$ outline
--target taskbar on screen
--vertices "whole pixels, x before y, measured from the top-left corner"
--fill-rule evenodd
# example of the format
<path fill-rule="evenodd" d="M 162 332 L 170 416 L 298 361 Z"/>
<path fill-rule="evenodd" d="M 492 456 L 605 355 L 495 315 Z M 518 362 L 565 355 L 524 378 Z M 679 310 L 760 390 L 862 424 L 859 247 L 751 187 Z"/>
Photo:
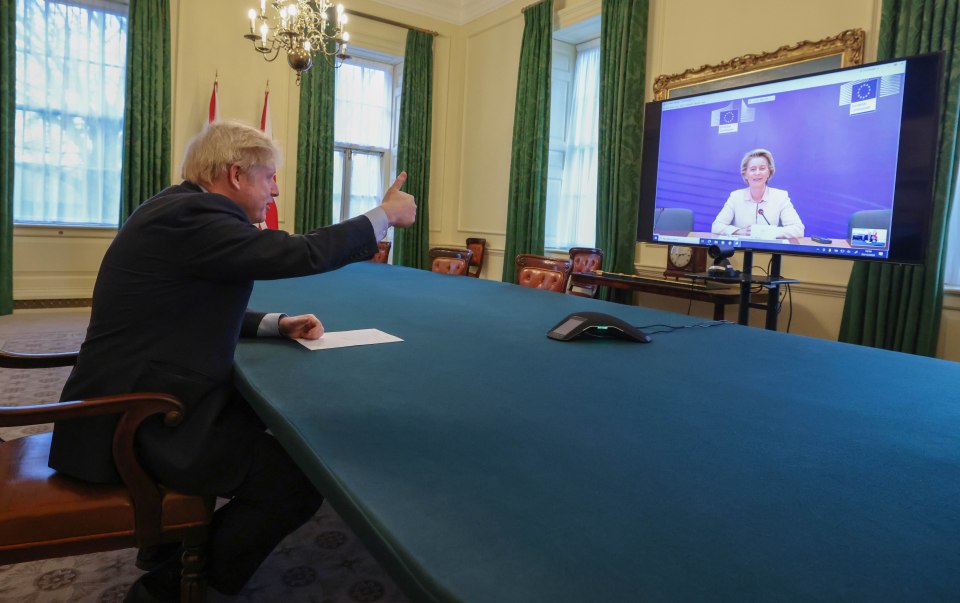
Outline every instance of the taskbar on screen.
<path fill-rule="evenodd" d="M 713 238 L 690 236 L 662 235 L 654 232 L 653 238 L 656 242 L 677 245 L 693 245 L 710 246 L 715 245 L 722 248 L 749 249 L 774 252 L 799 253 L 837 257 L 858 257 L 880 259 L 889 257 L 889 249 L 876 243 L 850 247 L 829 245 L 811 245 L 796 243 L 786 239 L 769 240 L 735 237 L 725 237 L 721 236 Z"/>

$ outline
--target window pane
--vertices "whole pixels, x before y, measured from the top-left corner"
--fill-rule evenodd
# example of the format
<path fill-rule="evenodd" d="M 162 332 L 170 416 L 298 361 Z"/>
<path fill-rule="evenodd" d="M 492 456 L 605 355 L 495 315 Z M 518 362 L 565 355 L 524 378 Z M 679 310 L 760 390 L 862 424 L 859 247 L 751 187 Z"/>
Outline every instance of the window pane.
<path fill-rule="evenodd" d="M 391 64 L 365 59 L 353 59 L 336 71 L 335 110 L 335 176 L 334 211 L 335 219 L 356 217 L 379 205 L 386 184 L 384 180 L 386 168 L 391 167 L 391 127 L 394 120 L 394 68 Z"/>
<path fill-rule="evenodd" d="M 336 143 L 388 149 L 390 145 L 392 98 L 391 72 L 389 66 L 375 67 L 364 64 L 345 63 L 336 72 L 335 137 Z"/>
<path fill-rule="evenodd" d="M 945 287 L 956 289 L 960 289 L 960 204 L 960 195 L 955 195 L 953 206 L 948 225 L 945 260 L 945 272 L 944 281 Z"/>
<path fill-rule="evenodd" d="M 561 189 L 559 199 L 548 200 L 546 211 L 545 243 L 548 248 L 563 249 L 576 246 L 592 247 L 595 243 L 598 157 L 599 107 L 599 46 L 578 51 L 575 69 L 571 111 L 568 116 L 567 143 L 564 158 Z"/>
<path fill-rule="evenodd" d="M 344 171 L 344 152 L 337 150 L 334 157 L 333 184 L 333 207 L 332 211 L 333 221 L 336 223 L 340 221 L 342 206 L 343 175 Z"/>
<path fill-rule="evenodd" d="M 382 183 L 383 179 L 381 165 L 381 158 L 379 154 L 353 152 L 351 160 L 350 196 L 349 217 L 354 217 L 362 214 L 379 205 L 382 193 Z"/>
<path fill-rule="evenodd" d="M 98 8 L 82 6 L 82 2 L 63 3 L 44 0 L 17 0 L 16 49 L 16 86 L 14 216 L 15 222 L 116 225 L 118 220 L 122 155 L 122 138 L 126 37 L 126 17 Z"/>

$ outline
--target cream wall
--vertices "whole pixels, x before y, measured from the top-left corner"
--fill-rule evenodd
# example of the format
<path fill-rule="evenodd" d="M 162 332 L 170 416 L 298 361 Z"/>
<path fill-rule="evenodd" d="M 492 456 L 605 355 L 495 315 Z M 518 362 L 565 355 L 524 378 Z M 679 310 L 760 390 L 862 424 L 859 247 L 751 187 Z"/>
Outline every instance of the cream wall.
<path fill-rule="evenodd" d="M 533 0 L 517 0 L 461 27 L 366 0 L 350 0 L 347 7 L 438 32 L 435 42 L 433 141 L 429 212 L 432 245 L 462 245 L 467 236 L 485 236 L 491 249 L 483 276 L 497 280 L 502 271 L 515 91 L 523 22 L 522 8 Z M 270 64 L 258 59 L 242 35 L 248 27 L 245 11 L 253 2 L 172 0 L 174 109 L 173 174 L 176 180 L 183 145 L 204 124 L 213 77 L 218 73 L 222 116 L 258 124 L 264 86 L 269 79 L 274 134 L 288 158 L 280 173 L 281 227 L 292 231 L 294 217 L 296 130 L 299 92 L 292 73 L 281 58 Z M 761 4 L 739 0 L 723 3 L 700 0 L 651 0 L 647 74 L 649 96 L 654 77 L 806 40 L 817 40 L 850 28 L 863 28 L 867 34 L 866 60 L 875 59 L 880 0 L 807 0 L 771 0 Z M 16 228 L 14 246 L 14 298 L 89 297 L 100 259 L 114 233 L 108 229 Z M 835 340 L 851 263 L 840 260 L 821 261 L 785 256 L 782 273 L 802 281 L 794 286 L 791 332 Z M 359 18 L 350 19 L 351 44 L 402 56 L 406 30 Z M 960 301 L 948 295 L 939 355 L 960 361 Z M 556 27 L 566 27 L 600 13 L 600 0 L 555 0 Z M 664 247 L 638 244 L 636 266 L 638 273 L 657 274 L 665 267 Z M 643 304 L 686 313 L 687 302 L 645 294 L 637 300 Z M 694 302 L 692 314 L 711 316 L 709 306 Z M 762 312 L 754 311 L 754 319 L 761 324 Z M 756 264 L 765 264 L 766 258 L 758 254 Z M 787 314 L 781 316 L 781 329 L 786 326 Z M 736 317 L 732 306 L 727 318 Z"/>

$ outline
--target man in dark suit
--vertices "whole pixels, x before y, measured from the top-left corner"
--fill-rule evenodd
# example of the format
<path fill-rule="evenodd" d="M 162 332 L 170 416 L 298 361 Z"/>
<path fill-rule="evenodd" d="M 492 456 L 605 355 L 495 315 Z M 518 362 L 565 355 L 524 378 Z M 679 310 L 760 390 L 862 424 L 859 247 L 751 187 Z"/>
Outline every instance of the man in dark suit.
<path fill-rule="evenodd" d="M 268 202 L 279 194 L 274 178 L 280 150 L 262 132 L 239 123 L 222 122 L 209 125 L 188 145 L 182 170 L 184 183 L 169 187 L 140 206 L 123 225 L 104 256 L 94 290 L 91 320 L 77 363 L 63 390 L 61 400 L 143 391 L 165 392 L 177 396 L 185 405 L 185 419 L 175 428 L 166 427 L 158 416 L 146 421 L 137 434 L 138 452 L 145 467 L 163 484 L 186 493 L 224 496 L 231 500 L 214 514 L 207 570 L 209 586 L 227 594 L 237 594 L 278 542 L 310 518 L 318 509 L 323 499 L 235 390 L 232 380 L 233 357 L 239 336 L 321 337 L 322 325 L 313 314 L 293 317 L 248 311 L 247 306 L 254 280 L 294 277 L 324 272 L 374 255 L 388 226 L 408 227 L 416 218 L 414 198 L 400 190 L 407 176 L 403 172 L 385 195 L 381 205 L 364 215 L 299 236 L 276 230 L 259 230 L 251 224 L 263 221 Z M 56 423 L 50 457 L 50 467 L 87 481 L 118 482 L 111 450 L 115 416 Z M 178 561 L 174 560 L 139 579 L 126 600 L 178 600 Z"/>

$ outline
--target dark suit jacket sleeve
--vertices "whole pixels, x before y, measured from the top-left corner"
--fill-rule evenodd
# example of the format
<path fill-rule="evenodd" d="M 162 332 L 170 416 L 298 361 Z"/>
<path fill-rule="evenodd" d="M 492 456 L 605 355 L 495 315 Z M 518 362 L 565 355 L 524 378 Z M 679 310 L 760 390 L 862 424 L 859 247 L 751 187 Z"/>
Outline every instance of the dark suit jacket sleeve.
<path fill-rule="evenodd" d="M 174 251 L 180 267 L 195 277 L 218 280 L 265 280 L 303 276 L 332 270 L 352 262 L 369 259 L 379 250 L 370 220 L 362 215 L 335 225 L 323 227 L 303 235 L 292 235 L 280 230 L 259 230 L 251 224 L 241 209 L 226 197 L 213 194 L 197 194 L 179 215 L 179 225 L 184 229 L 179 234 L 179 244 Z"/>
<path fill-rule="evenodd" d="M 256 337 L 261 322 L 266 313 L 253 311 L 248 309 L 245 313 L 241 328 L 240 337 Z"/>

